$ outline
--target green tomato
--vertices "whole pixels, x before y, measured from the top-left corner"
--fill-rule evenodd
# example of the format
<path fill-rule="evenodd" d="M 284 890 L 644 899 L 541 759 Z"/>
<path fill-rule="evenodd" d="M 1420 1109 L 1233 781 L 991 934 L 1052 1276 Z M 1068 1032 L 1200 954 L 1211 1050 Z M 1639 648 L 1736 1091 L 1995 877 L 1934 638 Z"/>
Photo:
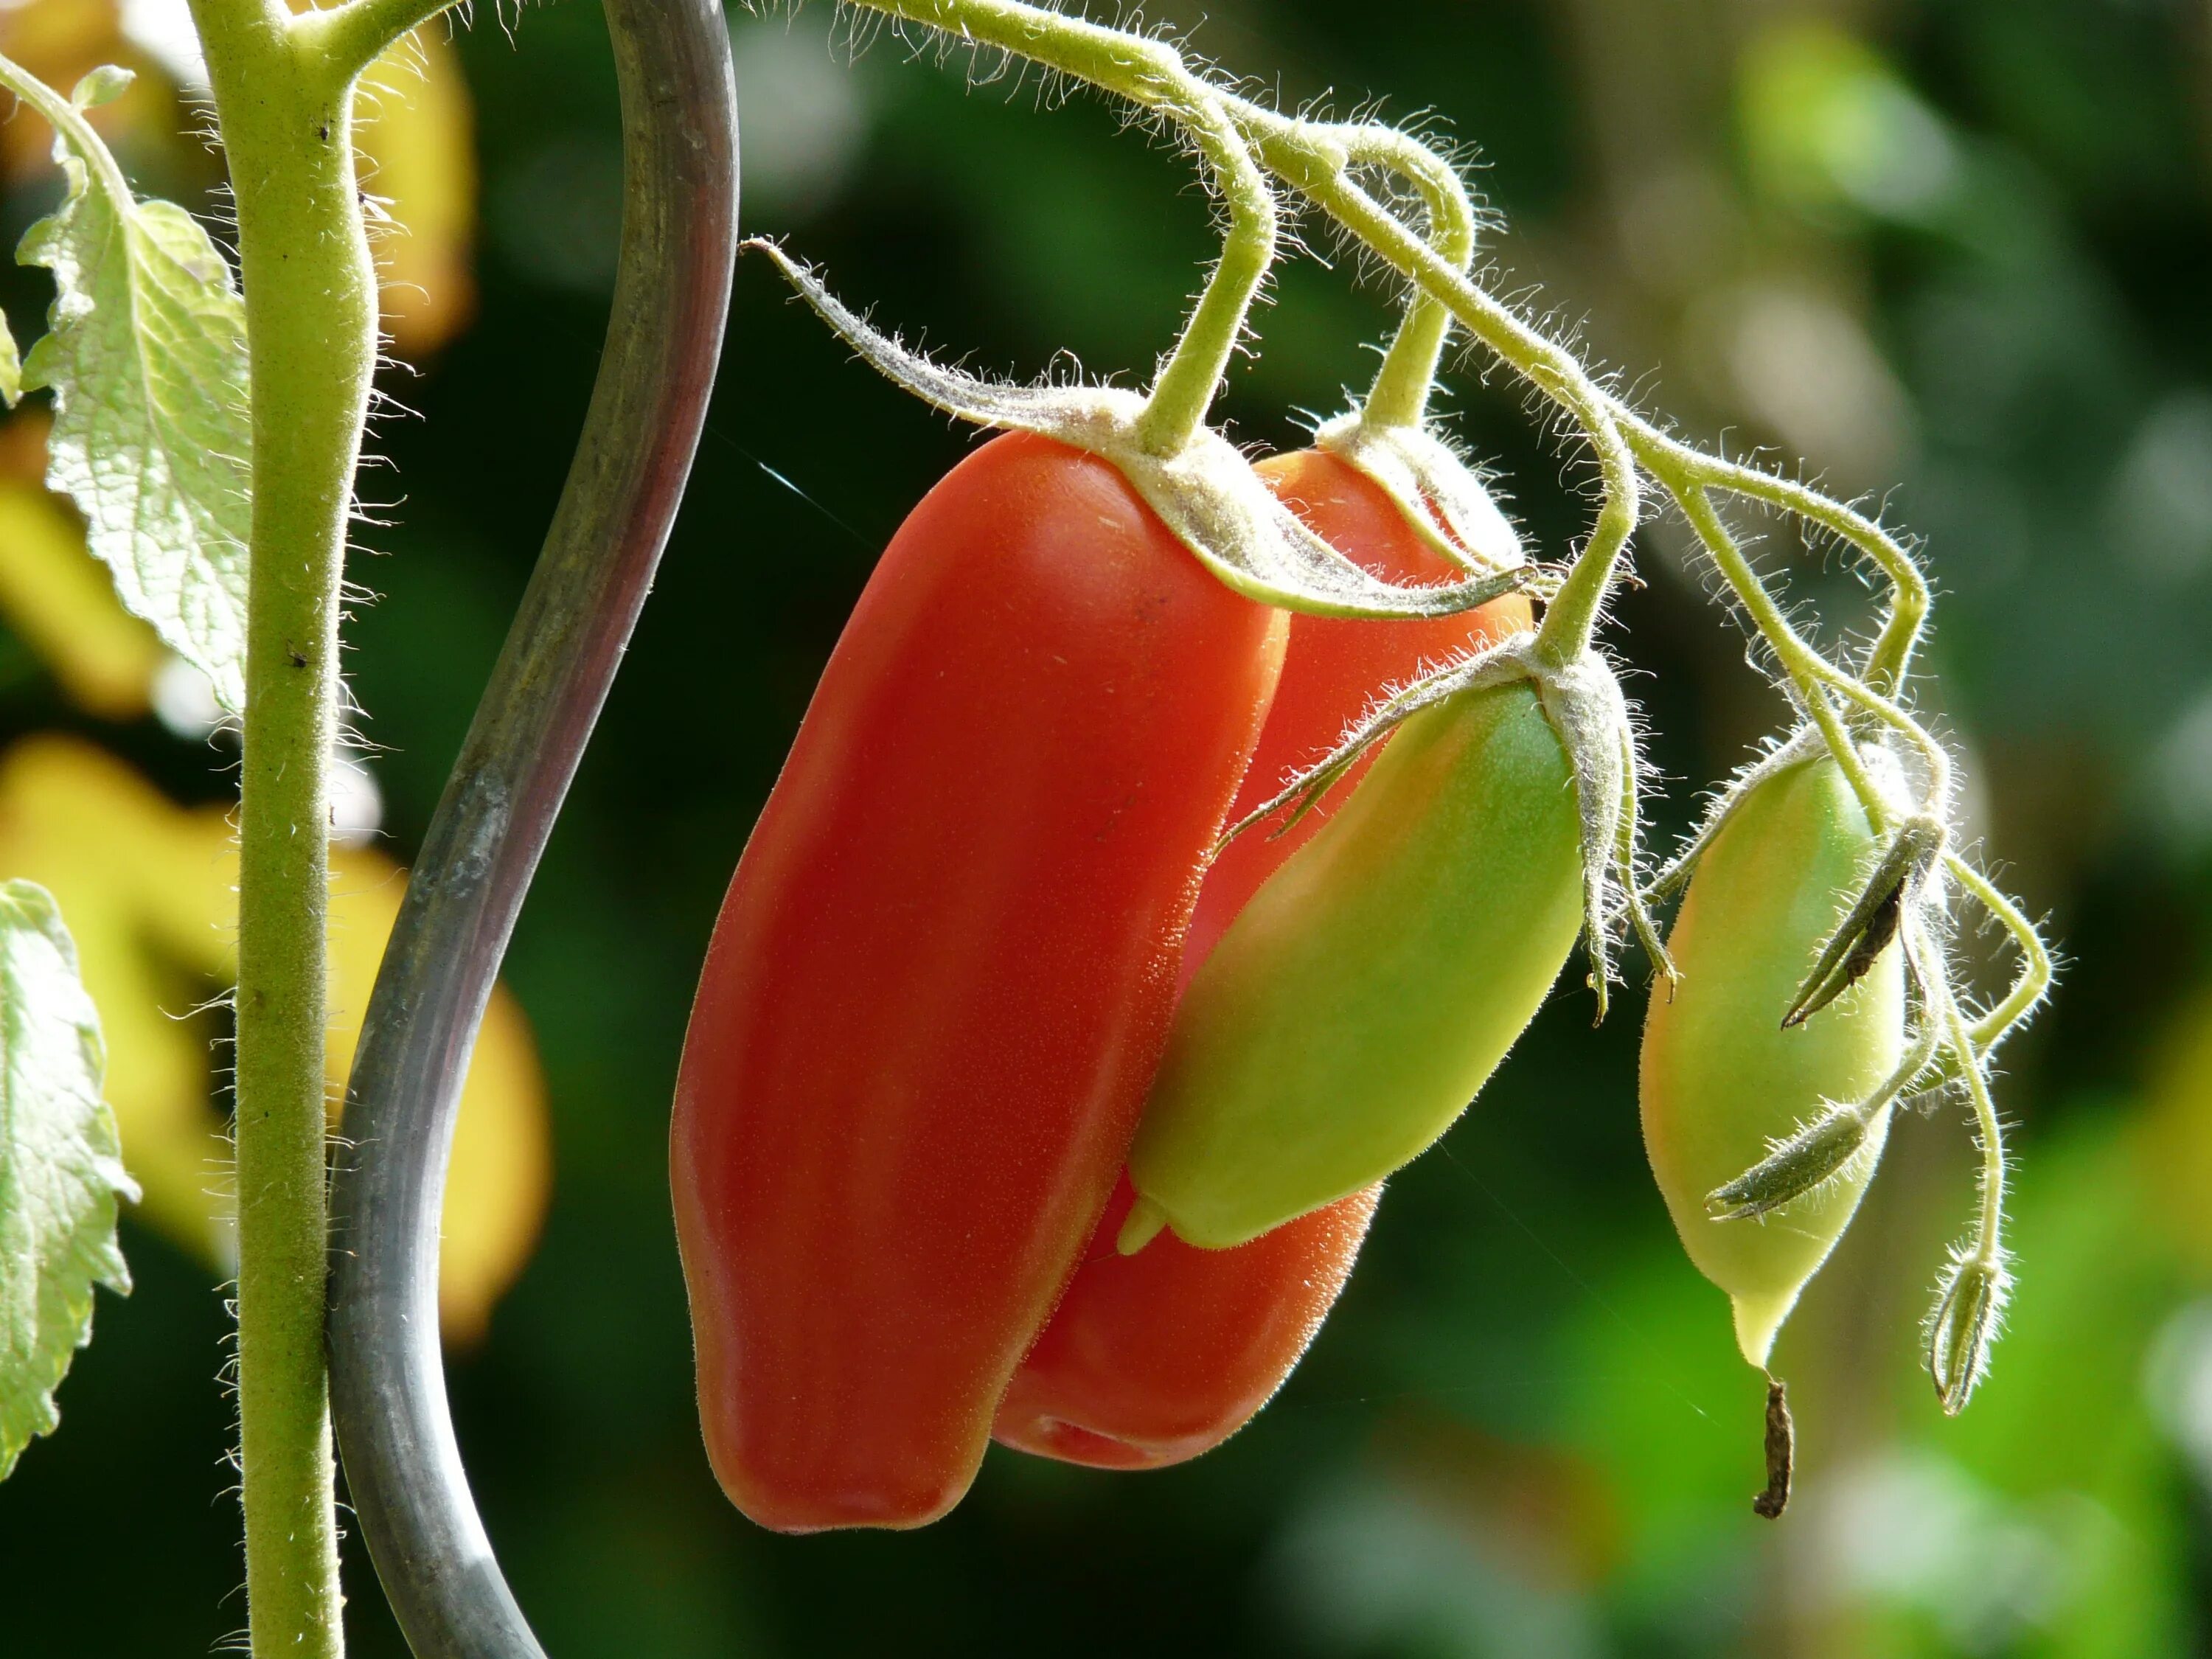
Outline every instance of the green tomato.
<path fill-rule="evenodd" d="M 1130 1157 L 1130 1176 L 1142 1197 L 1188 1243 L 1231 1248 L 1379 1180 L 1429 1146 L 1469 1103 L 1541 1004 L 1579 933 L 1583 906 L 1576 789 L 1566 755 L 1531 683 L 1521 681 L 1461 693 L 1407 720 L 1340 811 L 1255 893 L 1190 984 Z"/>
<path fill-rule="evenodd" d="M 1647 1017 L 1641 1059 L 1641 1113 L 1648 1157 L 1691 1261 L 1732 1298 L 1738 1344 L 1751 1364 L 1765 1367 L 1778 1329 L 1849 1223 L 1869 1179 L 1887 1131 L 1887 1108 L 1869 1124 L 1863 1145 L 1826 1183 L 1758 1218 L 1714 1219 L 1707 1197 L 1759 1163 L 1774 1143 L 1820 1114 L 1824 1102 L 1850 1103 L 1871 1096 L 1900 1061 L 1906 1012 L 1901 951 L 1887 949 L 1855 987 L 1798 1027 L 1780 1024 L 1825 942 L 1849 911 L 1880 846 L 1857 799 L 1832 759 L 1819 758 L 1784 769 L 1755 786 L 1714 839 L 1693 874 L 1668 944 L 1682 977 L 1672 999 L 1655 994 Z"/>

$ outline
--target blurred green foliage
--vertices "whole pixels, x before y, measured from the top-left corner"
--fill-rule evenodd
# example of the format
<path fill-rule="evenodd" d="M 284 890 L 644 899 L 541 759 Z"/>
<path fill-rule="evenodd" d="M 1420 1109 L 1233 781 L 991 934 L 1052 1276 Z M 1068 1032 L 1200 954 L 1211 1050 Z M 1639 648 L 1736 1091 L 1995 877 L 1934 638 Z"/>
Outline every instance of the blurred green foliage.
<path fill-rule="evenodd" d="M 507 975 L 540 1036 L 556 1120 L 556 1194 L 541 1249 L 452 1382 L 473 1483 L 511 1577 L 550 1652 L 652 1658 L 1029 1652 L 1435 1659 L 1639 1655 L 2155 1655 L 2201 1650 L 2212 1562 L 2212 1048 L 2207 941 L 2212 901 L 2212 18 L 2178 0 L 1915 0 L 1766 8 L 1698 0 L 1216 0 L 1195 44 L 1297 101 L 1381 94 L 1480 150 L 1498 275 L 1705 439 L 1770 449 L 1925 535 L 1942 595 L 1925 693 L 1978 780 L 1972 827 L 2064 945 L 2070 965 L 2056 1010 L 2009 1056 L 2002 1102 L 2018 1123 L 2020 1297 L 1989 1385 L 1949 1423 L 1917 1367 L 1917 1321 L 1972 1188 L 1960 1114 L 1901 1121 L 1862 1218 L 1782 1340 L 1803 1442 L 1796 1506 L 1779 1526 L 1754 1521 L 1761 1382 L 1735 1358 L 1724 1302 L 1681 1258 L 1636 1141 L 1633 1001 L 1592 1033 L 1583 992 L 1565 988 L 1474 1113 L 1392 1187 L 1363 1266 L 1308 1363 L 1251 1430 L 1194 1466 L 1143 1477 L 1085 1473 L 994 1451 L 970 1500 L 925 1534 L 781 1540 L 753 1530 L 720 1498 L 700 1453 L 662 1164 L 666 1104 L 691 983 L 720 890 L 872 557 L 909 504 L 974 441 L 857 368 L 755 261 L 742 268 L 712 428 L 659 584 L 518 934 Z M 1018 76 L 978 91 L 884 40 L 853 65 L 814 8 L 733 23 L 746 113 L 747 227 L 789 237 L 852 300 L 972 365 L 1034 374 L 1069 350 L 1092 373 L 1143 377 L 1208 256 L 1206 206 L 1172 151 Z M 405 500 L 368 538 L 350 659 L 400 860 L 417 843 L 555 501 L 603 330 L 619 176 L 611 76 L 597 9 L 565 0 L 463 36 L 485 189 L 477 323 L 410 383 L 377 434 Z M 66 1421 L 0 1491 L 0 1651 L 17 1659 L 204 1651 L 243 1623 L 222 1394 L 221 1294 L 198 1266 L 133 1231 L 134 1297 L 110 1304 L 61 1397 Z M 1618 635 L 1674 785 L 1662 831 L 1782 716 L 1669 525 L 1648 531 Z M 1366 376 L 1392 295 L 1346 260 L 1285 268 L 1223 410 L 1243 441 L 1283 447 Z M 1505 474 L 1532 541 L 1555 555 L 1577 533 L 1588 475 L 1477 365 L 1454 378 L 1453 425 Z M 223 798 L 222 760 L 143 722 L 92 722 L 28 668 L 0 684 L 0 729 L 88 729 L 189 803 Z M 1856 580 L 1785 534 L 1764 556 L 1840 627 L 1864 613 Z M 357 1652 L 401 1652 L 359 1551 L 348 1562 Z M 34 274 L 8 273 L 0 294 L 20 322 L 45 302 Z M 27 187 L 5 200 L 10 236 L 42 206 Z"/>

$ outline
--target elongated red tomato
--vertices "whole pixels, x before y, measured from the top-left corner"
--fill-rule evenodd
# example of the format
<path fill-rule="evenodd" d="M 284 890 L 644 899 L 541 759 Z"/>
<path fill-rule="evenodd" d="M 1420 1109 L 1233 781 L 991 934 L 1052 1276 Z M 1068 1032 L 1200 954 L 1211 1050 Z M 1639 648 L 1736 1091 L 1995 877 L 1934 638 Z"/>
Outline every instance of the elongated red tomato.
<path fill-rule="evenodd" d="M 1182 548 L 1110 465 L 1046 439 L 1004 435 L 970 455 L 918 505 L 884 552 L 823 674 L 783 772 L 743 855 L 714 929 L 678 1075 L 671 1159 L 678 1235 L 693 1311 L 702 1425 L 713 1468 L 734 1503 L 778 1530 L 924 1524 L 958 1501 L 981 1458 L 996 1403 L 1073 1267 L 1111 1188 L 1164 1042 L 1200 866 L 1244 771 L 1279 673 L 1286 618 L 1230 593 Z"/>
<path fill-rule="evenodd" d="M 994 1437 L 1019 1450 L 1097 1468 L 1133 1470 L 1166 1467 L 1208 1451 L 1242 1427 L 1267 1403 L 1302 1357 L 1346 1282 L 1381 1194 L 1380 1183 L 1229 1251 L 1201 1250 L 1168 1233 L 1133 1257 L 1119 1256 L 1114 1241 L 1135 1194 L 1123 1176 L 1064 1300 L 1016 1374 L 998 1413 Z"/>
<path fill-rule="evenodd" d="M 1231 1436 L 1264 1405 L 1297 1364 L 1347 1279 L 1381 1192 L 1379 1183 L 1230 1250 L 1201 1250 L 1169 1234 L 1126 1258 L 1113 1245 L 1133 1193 L 1123 1180 L 1053 1319 L 1013 1379 L 994 1430 L 1004 1444 L 1069 1462 L 1121 1469 L 1163 1467 L 1198 1455 Z M 1384 688 L 1412 678 L 1423 668 L 1529 625 L 1528 602 L 1516 595 L 1467 616 L 1386 622 L 1297 616 L 1273 707 L 1232 813 L 1240 816 L 1271 798 L 1289 770 L 1321 758 Z M 1317 449 L 1267 459 L 1258 469 L 1318 534 L 1378 576 L 1401 583 L 1443 581 L 1455 573 L 1410 531 L 1388 493 L 1338 456 Z M 1237 839 L 1206 872 L 1182 963 L 1185 982 L 1252 894 L 1323 823 L 1327 803 L 1284 836 L 1271 839 L 1264 827 Z"/>

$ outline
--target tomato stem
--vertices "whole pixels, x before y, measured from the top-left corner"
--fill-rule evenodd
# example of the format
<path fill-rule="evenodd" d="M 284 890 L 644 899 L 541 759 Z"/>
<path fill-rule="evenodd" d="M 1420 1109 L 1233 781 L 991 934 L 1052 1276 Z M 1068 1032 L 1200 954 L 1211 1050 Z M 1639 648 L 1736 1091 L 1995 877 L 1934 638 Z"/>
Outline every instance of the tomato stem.
<path fill-rule="evenodd" d="M 2013 901 L 1964 858 L 1954 852 L 1945 854 L 1945 869 L 2000 923 L 2021 956 L 2021 966 L 2009 992 L 1973 1024 L 1972 1033 L 1977 1050 L 1985 1054 L 2033 1012 L 2048 993 L 2054 974 L 2051 955 L 2034 925 Z"/>
<path fill-rule="evenodd" d="M 324 1326 L 326 1237 L 325 1074 L 329 771 L 340 702 L 337 626 L 347 525 L 378 348 L 379 288 L 367 240 L 351 136 L 354 80 L 370 61 L 436 6 L 362 0 L 341 13 L 293 15 L 251 0 L 194 0 L 237 210 L 238 246 L 250 352 L 252 495 L 240 804 L 234 1147 L 238 1203 L 238 1391 L 250 1642 L 253 1654 L 335 1659 L 343 1648 Z"/>
<path fill-rule="evenodd" d="M 349 84 L 403 37 L 452 8 L 458 0 L 348 0 L 347 4 L 298 13 L 293 20 L 289 31 L 301 52 L 318 58 L 327 71 Z"/>
<path fill-rule="evenodd" d="M 1475 248 L 1476 219 L 1469 197 L 1455 170 L 1434 151 L 1394 128 L 1375 124 L 1335 129 L 1350 161 L 1355 165 L 1383 167 L 1410 179 L 1421 195 L 1429 216 L 1430 243 L 1440 258 L 1463 270 L 1471 259 Z M 1399 327 L 1362 408 L 1364 420 L 1377 426 L 1421 426 L 1453 319 L 1449 308 L 1433 295 L 1415 285 Z"/>
<path fill-rule="evenodd" d="M 1170 43 L 1007 0 L 859 0 L 874 9 L 937 29 L 974 46 L 996 47 L 1126 98 L 1141 108 L 1165 115 L 1188 135 L 1205 160 L 1229 215 L 1223 250 L 1176 343 L 1160 368 L 1139 423 L 1139 439 L 1147 453 L 1164 457 L 1179 453 L 1201 426 L 1244 329 L 1249 309 L 1273 264 L 1277 249 L 1277 215 L 1273 194 L 1240 132 L 1210 87 L 1187 66 L 1182 53 Z"/>
<path fill-rule="evenodd" d="M 1949 1045 L 1962 1072 L 1976 1121 L 1977 1139 L 1982 1159 L 1980 1209 L 1974 1240 L 1974 1260 L 1994 1269 L 2002 1261 L 2002 1234 L 2007 1175 L 2002 1126 L 1989 1088 L 1984 1061 L 1955 998 L 1945 984 L 1936 994 Z"/>
<path fill-rule="evenodd" d="M 1865 672 L 1868 687 L 1881 694 L 1902 686 L 1929 608 L 1928 586 L 1911 555 L 1876 523 L 1808 488 L 1753 468 L 1712 457 L 1677 441 L 1589 382 L 1586 376 L 1558 377 L 1574 361 L 1458 274 L 1440 272 L 1429 263 L 1407 264 L 1371 234 L 1376 204 L 1362 202 L 1357 221 L 1339 210 L 1343 204 L 1309 188 L 1307 175 L 1291 153 L 1302 142 L 1318 155 L 1324 135 L 1342 131 L 1291 121 L 1243 100 L 1227 100 L 1239 122 L 1262 127 L 1276 142 L 1261 144 L 1261 159 L 1408 275 L 1469 328 L 1470 331 L 1580 421 L 1607 467 L 1606 435 L 1590 418 L 1590 410 L 1601 408 L 1638 459 L 1654 473 L 1746 494 L 1807 519 L 1854 547 L 1882 571 L 1893 587 L 1892 608 L 1868 656 Z M 1471 225 L 1472 207 L 1456 169 L 1425 144 L 1386 129 L 1394 141 L 1372 139 L 1368 155 L 1349 157 L 1385 164 L 1416 180 L 1435 216 L 1438 199 L 1449 198 Z"/>
<path fill-rule="evenodd" d="M 234 1147 L 238 1203 L 238 1391 L 249 1633 L 253 1654 L 336 1659 L 343 1645 L 324 1336 L 325 1227 L 325 938 L 329 759 L 337 732 L 337 623 L 347 522 L 377 349 L 378 295 L 356 179 L 350 127 L 353 75 L 293 30 L 287 13 L 242 0 L 198 0 L 192 9 L 207 59 L 237 212 L 238 246 L 251 358 L 252 501 L 240 802 Z"/>

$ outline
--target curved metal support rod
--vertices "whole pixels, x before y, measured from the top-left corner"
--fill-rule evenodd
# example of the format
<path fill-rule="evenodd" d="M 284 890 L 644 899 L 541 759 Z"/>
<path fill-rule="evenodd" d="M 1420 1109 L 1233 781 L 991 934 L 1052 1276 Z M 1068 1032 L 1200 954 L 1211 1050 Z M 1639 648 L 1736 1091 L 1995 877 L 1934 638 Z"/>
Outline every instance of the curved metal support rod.
<path fill-rule="evenodd" d="M 368 1009 L 344 1119 L 352 1147 L 334 1172 L 330 1327 L 334 1420 L 352 1501 L 390 1602 L 417 1659 L 544 1659 L 499 1568 L 469 1492 L 445 1392 L 437 1309 L 438 1234 L 447 1166 L 465 1068 L 519 908 L 645 597 L 691 467 L 723 336 L 736 241 L 737 111 L 726 27 L 715 0 L 605 0 L 620 84 L 625 162 L 621 253 L 607 342 L 581 438 L 540 560 L 430 827 Z"/>

